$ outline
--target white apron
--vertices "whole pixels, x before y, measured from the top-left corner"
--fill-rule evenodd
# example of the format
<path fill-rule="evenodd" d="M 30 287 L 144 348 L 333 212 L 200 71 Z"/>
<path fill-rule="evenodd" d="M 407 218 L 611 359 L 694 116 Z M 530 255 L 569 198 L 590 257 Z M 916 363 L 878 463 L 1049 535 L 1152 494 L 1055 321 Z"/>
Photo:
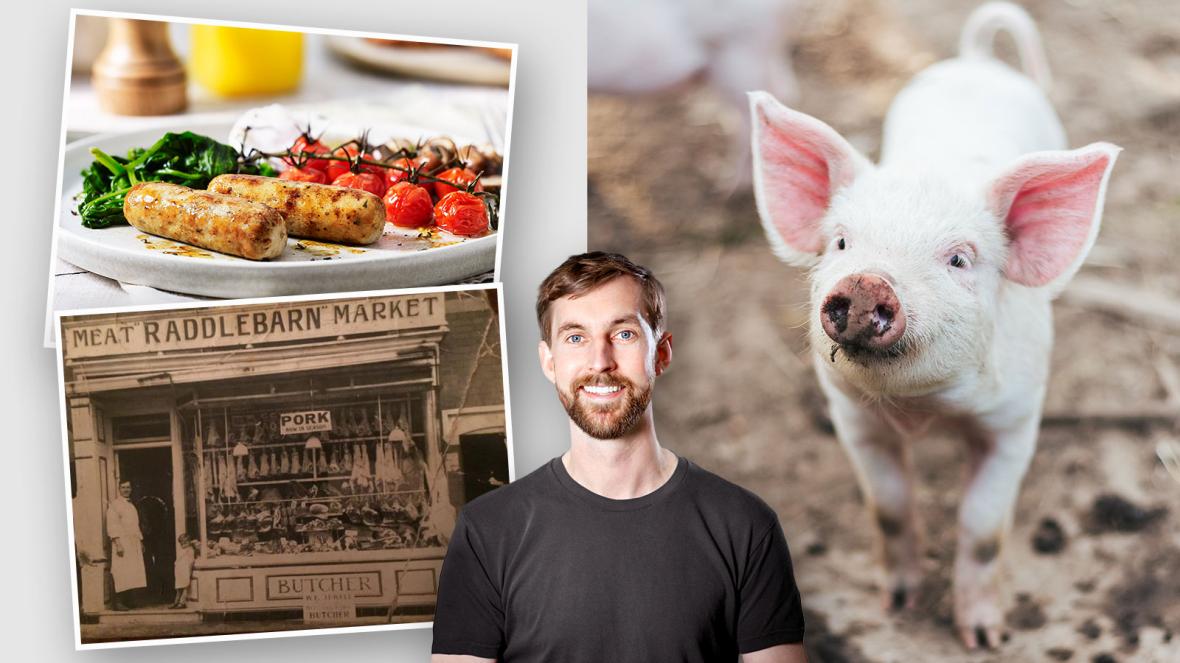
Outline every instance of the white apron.
<path fill-rule="evenodd" d="M 137 588 L 146 587 L 146 575 L 138 513 L 134 506 L 120 495 L 110 503 L 107 512 L 107 533 L 112 542 L 110 557 L 115 591 L 122 592 Z M 113 542 L 116 538 L 123 548 L 123 555 L 118 555 Z"/>

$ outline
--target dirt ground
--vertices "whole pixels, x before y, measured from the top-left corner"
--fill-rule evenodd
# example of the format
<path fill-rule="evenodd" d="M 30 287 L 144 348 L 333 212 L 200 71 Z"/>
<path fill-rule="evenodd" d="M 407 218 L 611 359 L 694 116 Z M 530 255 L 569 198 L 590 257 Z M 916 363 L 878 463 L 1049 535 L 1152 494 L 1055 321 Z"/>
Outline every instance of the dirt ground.
<path fill-rule="evenodd" d="M 808 618 L 808 647 L 813 661 L 1180 661 L 1180 481 L 1167 474 L 1157 449 L 1180 449 L 1180 429 L 1171 415 L 1180 412 L 1180 324 L 1172 313 L 1180 303 L 1180 65 L 1180 2 L 1024 1 L 1042 31 L 1056 82 L 1051 97 L 1075 146 L 1102 139 L 1125 147 L 1111 179 L 1102 233 L 1081 278 L 1117 287 L 1113 309 L 1073 287 L 1055 306 L 1056 334 L 1045 426 L 1017 506 L 1013 536 L 1007 547 L 1010 640 L 996 652 L 966 653 L 953 634 L 949 593 L 963 446 L 956 439 L 924 439 L 917 450 L 920 510 L 928 530 L 928 577 L 914 613 L 885 616 L 876 595 L 872 530 L 850 467 L 834 437 L 808 360 L 805 274 L 775 261 L 761 232 L 751 192 L 717 184 L 733 162 L 724 150 L 736 121 L 710 89 L 700 84 L 640 99 L 591 95 L 589 110 L 590 247 L 623 251 L 656 270 L 669 289 L 676 361 L 657 391 L 656 410 L 661 439 L 666 445 L 764 497 L 779 513 L 792 548 Z M 917 69 L 953 53 L 960 27 L 976 0 L 819 0 L 804 4 L 797 17 L 792 55 L 802 97 L 796 107 L 829 123 L 875 159 L 883 116 L 892 97 Z"/>

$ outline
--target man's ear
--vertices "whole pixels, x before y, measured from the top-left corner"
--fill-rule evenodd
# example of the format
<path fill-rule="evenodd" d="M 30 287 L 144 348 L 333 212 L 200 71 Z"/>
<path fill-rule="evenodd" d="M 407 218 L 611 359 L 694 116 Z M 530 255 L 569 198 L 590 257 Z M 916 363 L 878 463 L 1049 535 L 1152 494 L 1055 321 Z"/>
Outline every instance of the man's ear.
<path fill-rule="evenodd" d="M 657 376 L 661 375 L 668 367 L 672 358 L 672 334 L 665 332 L 656 345 L 655 372 Z"/>
<path fill-rule="evenodd" d="M 543 373 L 550 382 L 556 384 L 553 356 L 547 341 L 541 340 L 538 345 L 539 360 Z"/>

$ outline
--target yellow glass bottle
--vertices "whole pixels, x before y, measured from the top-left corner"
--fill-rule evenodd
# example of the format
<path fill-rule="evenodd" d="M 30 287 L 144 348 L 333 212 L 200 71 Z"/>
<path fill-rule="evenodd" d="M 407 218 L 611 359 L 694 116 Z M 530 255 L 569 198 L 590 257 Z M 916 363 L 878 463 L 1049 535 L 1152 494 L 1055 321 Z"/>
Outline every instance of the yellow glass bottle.
<path fill-rule="evenodd" d="M 302 71 L 303 37 L 302 33 L 206 25 L 192 25 L 190 70 L 195 81 L 211 92 L 220 96 L 248 96 L 286 93 L 298 87 Z"/>

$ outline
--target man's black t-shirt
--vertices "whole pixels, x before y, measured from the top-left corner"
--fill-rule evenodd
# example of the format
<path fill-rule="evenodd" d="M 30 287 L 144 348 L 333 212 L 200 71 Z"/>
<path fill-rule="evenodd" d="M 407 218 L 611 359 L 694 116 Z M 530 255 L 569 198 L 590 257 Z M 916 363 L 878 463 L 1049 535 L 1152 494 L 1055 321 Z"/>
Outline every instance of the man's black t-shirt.
<path fill-rule="evenodd" d="M 559 457 L 511 485 L 495 490 L 464 506 L 442 566 L 432 652 L 495 658 L 508 663 L 553 661 L 599 663 L 736 661 L 739 654 L 803 640 L 804 622 L 786 543 L 775 512 L 755 495 L 681 458 L 672 477 L 656 491 L 636 499 L 614 500 L 597 495 L 572 480 Z"/>

